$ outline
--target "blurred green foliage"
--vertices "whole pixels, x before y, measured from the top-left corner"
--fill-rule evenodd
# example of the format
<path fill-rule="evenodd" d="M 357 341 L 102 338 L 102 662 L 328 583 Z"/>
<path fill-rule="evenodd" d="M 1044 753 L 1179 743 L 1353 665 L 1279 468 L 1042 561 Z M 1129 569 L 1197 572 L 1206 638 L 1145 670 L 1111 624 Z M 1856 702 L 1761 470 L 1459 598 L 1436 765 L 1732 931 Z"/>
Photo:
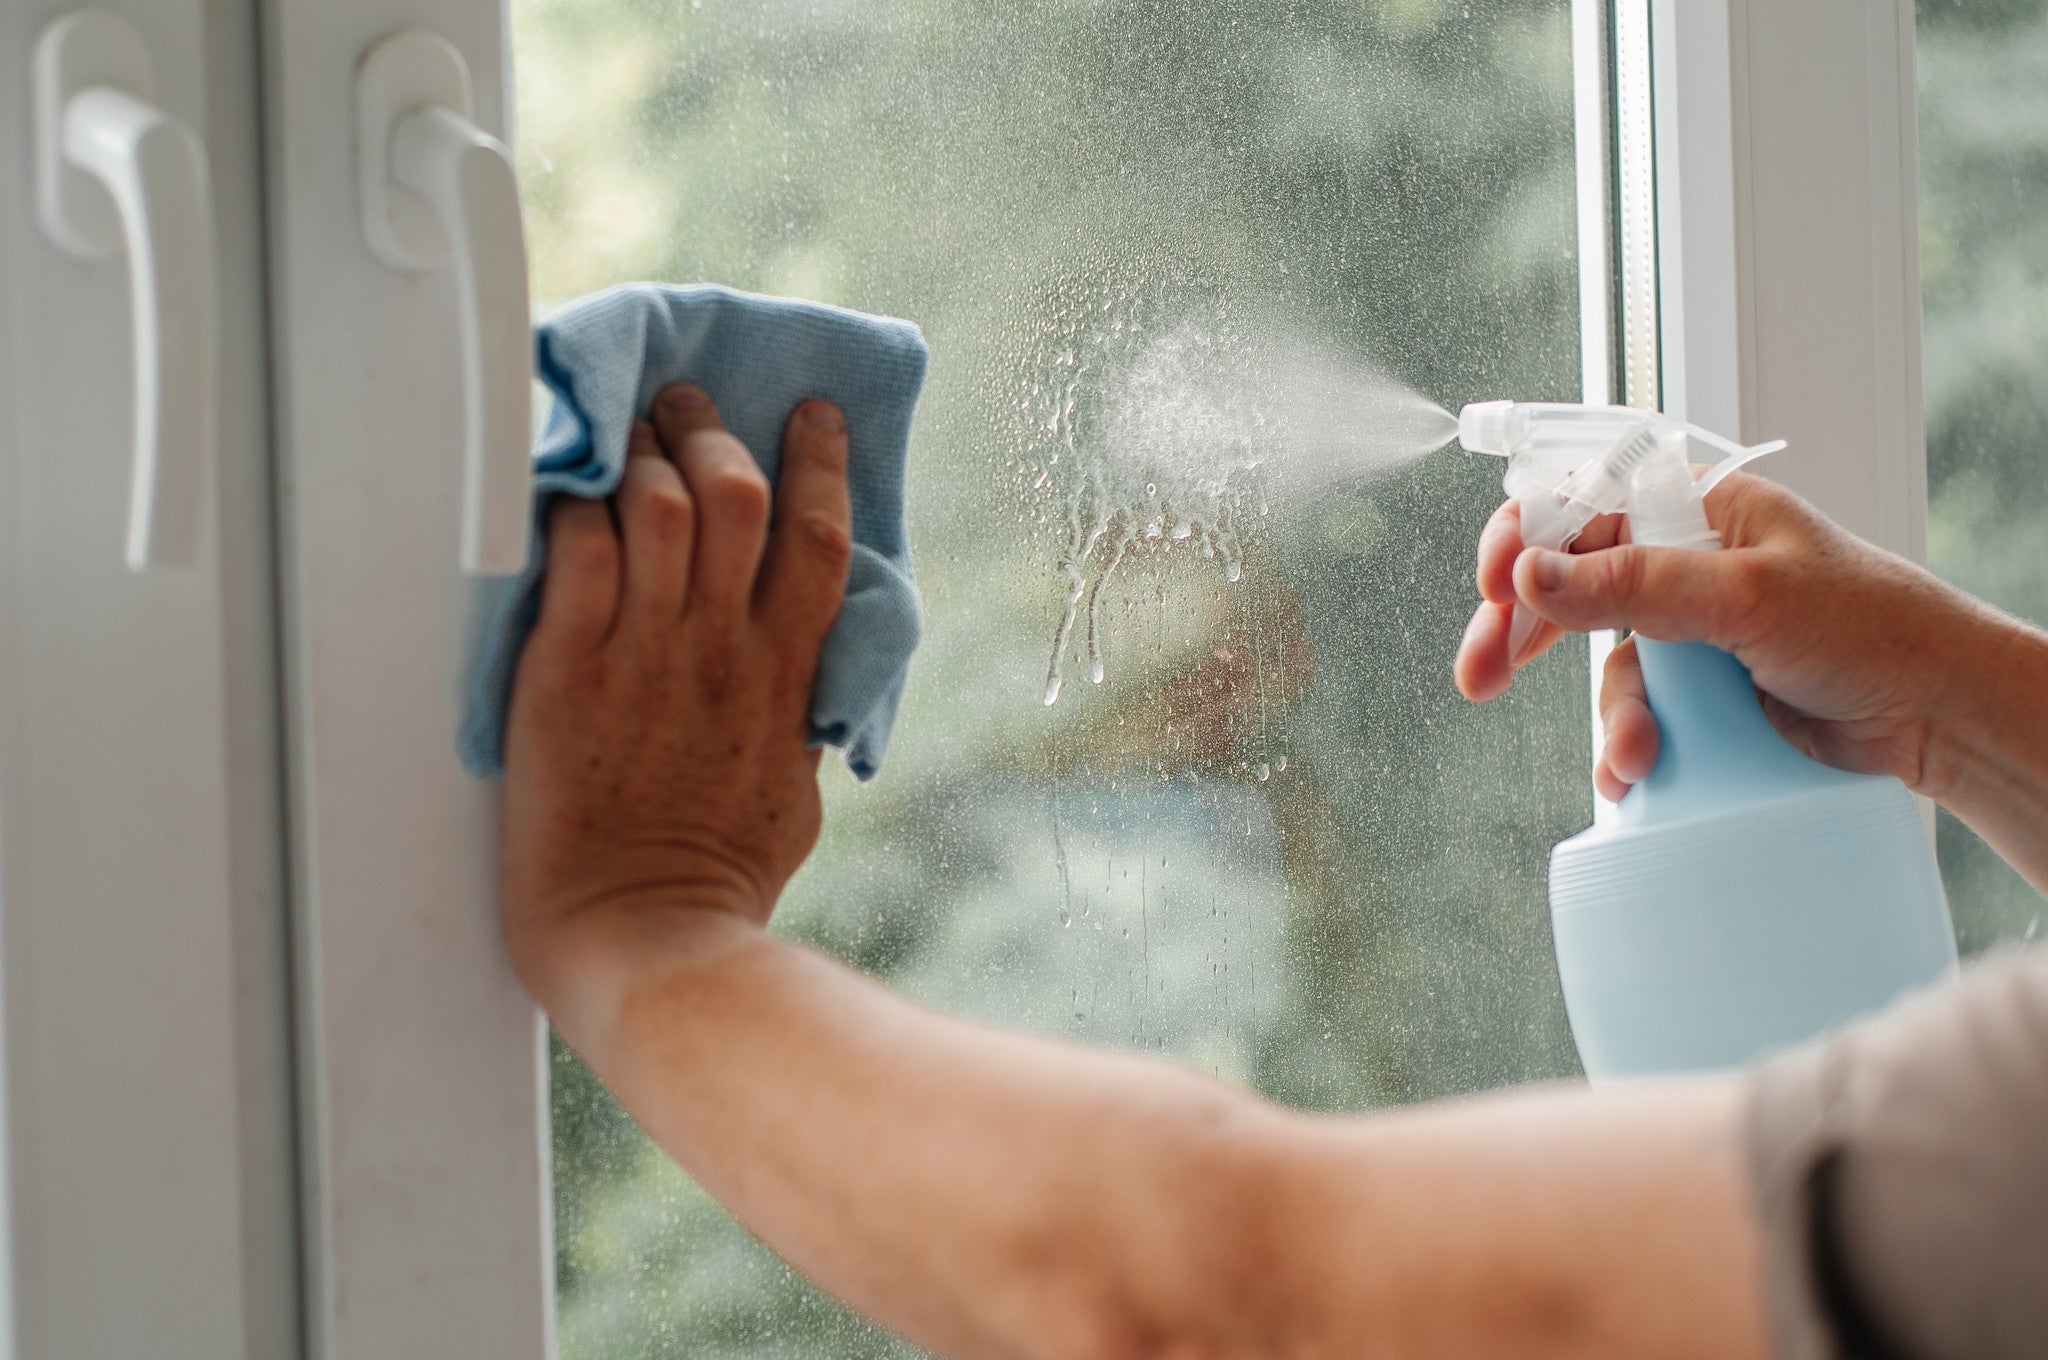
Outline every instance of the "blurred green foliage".
<path fill-rule="evenodd" d="M 1921 0 L 1919 81 L 1922 177 L 1922 218 L 1932 566 L 1967 590 L 2037 624 L 2048 625 L 2048 318 L 2048 0 Z M 1963 947 L 1973 953 L 2002 940 L 2032 938 L 2043 925 L 2043 899 L 1959 821 L 1943 814 L 1938 843 Z"/>
<path fill-rule="evenodd" d="M 1472 602 L 1471 545 L 1498 496 L 1498 467 L 1448 451 L 1391 472 L 1344 474 L 1245 523 L 1241 581 L 1191 551 L 1149 553 L 1104 588 L 1102 685 L 1070 679 L 1056 708 L 1040 701 L 1065 588 L 1057 572 L 1077 482 L 1098 445 L 1056 464 L 1040 418 L 1062 357 L 1080 353 L 1098 376 L 1077 398 L 1084 423 L 1112 398 L 1106 379 L 1170 333 L 1253 347 L 1271 334 L 1330 356 L 1329 373 L 1369 358 L 1447 407 L 1478 398 L 1574 399 L 1579 381 L 1568 10 L 1565 0 L 1010 0 L 514 0 L 521 156 L 538 297 L 551 302 L 630 278 L 707 279 L 910 317 L 926 329 L 934 361 L 912 453 L 911 533 L 929 624 L 887 768 L 870 788 L 828 777 L 826 836 L 777 916 L 782 927 L 936 1005 L 1080 1040 L 1152 1049 L 1298 1105 L 1345 1110 L 1572 1073 L 1542 891 L 1548 846 L 1590 819 L 1584 654 L 1553 656 L 1496 704 L 1473 709 L 1450 690 L 1449 660 Z M 2040 517 L 2043 75 L 2042 3 L 1932 3 L 1926 17 L 1930 402 L 1938 562 L 1964 583 L 2040 618 L 2043 559 L 2024 534 Z M 557 1048 L 553 1067 L 561 1343 L 567 1358 L 911 1355 L 824 1299 L 753 1242 L 642 1137 L 572 1056 Z M 2018 934 L 2027 902 L 1944 827 L 1966 936 Z"/>

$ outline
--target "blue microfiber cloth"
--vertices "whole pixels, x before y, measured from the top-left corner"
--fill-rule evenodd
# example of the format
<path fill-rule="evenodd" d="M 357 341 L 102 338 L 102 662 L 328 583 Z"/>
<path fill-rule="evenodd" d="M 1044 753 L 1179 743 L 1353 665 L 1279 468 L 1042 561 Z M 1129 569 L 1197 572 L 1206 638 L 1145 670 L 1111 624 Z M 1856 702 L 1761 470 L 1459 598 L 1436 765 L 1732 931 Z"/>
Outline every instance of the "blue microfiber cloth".
<path fill-rule="evenodd" d="M 486 588 L 458 749 L 466 767 L 479 778 L 502 772 L 505 716 L 518 655 L 537 615 L 549 504 L 560 493 L 605 498 L 621 481 L 631 421 L 649 414 L 656 392 L 675 381 L 693 382 L 710 393 L 727 427 L 751 452 L 772 483 L 777 476 L 784 425 L 801 400 L 822 396 L 841 407 L 848 429 L 853 551 L 845 600 L 822 648 L 809 714 L 810 741 L 843 747 L 848 768 L 863 781 L 876 774 L 887 746 L 911 655 L 921 635 L 921 610 L 907 554 L 904 475 L 911 420 L 927 365 L 927 349 L 915 325 L 808 302 L 748 294 L 717 286 L 632 284 L 609 289 L 567 305 L 537 329 L 537 373 L 555 396 L 534 457 L 537 529 L 526 571 Z"/>

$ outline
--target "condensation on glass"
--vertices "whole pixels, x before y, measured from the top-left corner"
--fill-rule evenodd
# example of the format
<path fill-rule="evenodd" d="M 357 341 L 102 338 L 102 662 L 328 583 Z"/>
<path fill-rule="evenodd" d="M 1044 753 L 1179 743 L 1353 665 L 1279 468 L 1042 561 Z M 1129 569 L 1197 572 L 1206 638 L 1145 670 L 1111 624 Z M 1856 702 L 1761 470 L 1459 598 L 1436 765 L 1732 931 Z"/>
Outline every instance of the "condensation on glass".
<path fill-rule="evenodd" d="M 943 1008 L 1079 1040 L 1151 1050 L 1306 1107 L 1347 1110 L 1573 1071 L 1551 955 L 1543 885 L 1548 846 L 1590 819 L 1583 654 L 1546 660 L 1506 699 L 1475 709 L 1453 693 L 1449 661 L 1473 603 L 1472 545 L 1498 497 L 1498 465 L 1426 447 L 1446 436 L 1430 409 L 1482 398 L 1576 399 L 1579 372 L 1569 0 L 1260 0 L 1226 7 L 1109 0 L 989 5 L 930 0 L 514 0 L 521 168 L 542 305 L 626 279 L 713 280 L 905 316 L 924 327 L 934 358 L 912 453 L 912 541 L 929 622 L 886 768 L 872 787 L 829 775 L 825 839 L 781 907 L 781 925 Z M 906 1353 L 805 1287 L 644 1142 L 570 1056 L 557 1053 L 554 1095 L 562 1353 L 571 1360 L 676 1355 L 866 1356 Z"/>
<path fill-rule="evenodd" d="M 1943 0 L 1921 0 L 1917 27 L 1922 199 L 1921 225 L 1930 506 L 1930 563 L 1949 580 L 2023 619 L 2048 626 L 2048 380 L 2048 0 L 1959 5 Z M 1943 814 L 1938 847 L 1964 951 L 1976 953 L 2001 941 L 2037 938 L 2048 904 L 1961 823 Z"/>

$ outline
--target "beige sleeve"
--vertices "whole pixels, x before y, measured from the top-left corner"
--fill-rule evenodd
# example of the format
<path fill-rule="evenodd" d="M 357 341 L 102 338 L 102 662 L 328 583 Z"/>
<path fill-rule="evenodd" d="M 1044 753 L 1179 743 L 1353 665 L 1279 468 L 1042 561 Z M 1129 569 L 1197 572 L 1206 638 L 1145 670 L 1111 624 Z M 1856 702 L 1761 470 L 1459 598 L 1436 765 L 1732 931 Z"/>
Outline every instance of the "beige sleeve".
<path fill-rule="evenodd" d="M 1959 985 L 1919 996 L 1828 1041 L 1767 1063 L 1753 1080 L 1747 1124 L 1750 1157 L 1766 1239 L 1772 1316 L 1782 1360 L 2040 1360 L 2048 1355 L 2048 948 L 2003 956 L 1968 970 Z"/>

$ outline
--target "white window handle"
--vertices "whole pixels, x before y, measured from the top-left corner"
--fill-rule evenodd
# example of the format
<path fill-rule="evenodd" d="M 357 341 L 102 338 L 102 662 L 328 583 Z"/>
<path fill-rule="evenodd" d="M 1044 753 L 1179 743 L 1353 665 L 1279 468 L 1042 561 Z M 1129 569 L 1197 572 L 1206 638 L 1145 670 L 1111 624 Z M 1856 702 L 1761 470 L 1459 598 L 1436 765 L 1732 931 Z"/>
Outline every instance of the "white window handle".
<path fill-rule="evenodd" d="M 524 237 L 516 175 L 508 148 L 473 123 L 469 76 L 462 57 L 449 42 L 429 32 L 405 31 L 383 38 L 366 52 L 357 73 L 358 173 L 365 239 L 377 257 L 397 269 L 420 270 L 453 264 L 459 305 L 464 423 L 464 490 L 460 559 L 463 570 L 474 575 L 516 574 L 526 564 L 531 518 L 531 417 L 533 358 Z"/>
<path fill-rule="evenodd" d="M 126 563 L 136 571 L 190 562 L 196 554 L 215 441 L 217 313 L 215 239 L 206 156 L 197 136 L 153 104 L 147 49 L 139 32 L 122 18 L 95 11 L 78 11 L 50 22 L 38 38 L 34 69 L 38 211 L 45 232 L 65 251 L 84 258 L 106 258 L 125 248 L 131 280 L 134 381 L 134 444 L 126 539 Z M 86 180 L 98 179 L 107 193 L 93 190 Z"/>

